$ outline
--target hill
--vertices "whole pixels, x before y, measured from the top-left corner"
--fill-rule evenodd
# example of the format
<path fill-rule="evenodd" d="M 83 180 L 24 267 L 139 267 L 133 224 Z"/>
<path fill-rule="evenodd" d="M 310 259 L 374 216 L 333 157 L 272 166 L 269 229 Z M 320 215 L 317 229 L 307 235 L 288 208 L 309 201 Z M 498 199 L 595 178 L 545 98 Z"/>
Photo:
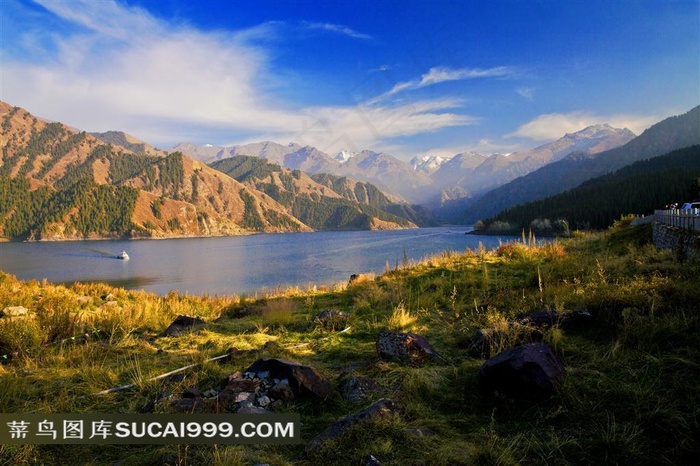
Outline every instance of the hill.
<path fill-rule="evenodd" d="M 638 161 L 654 157 L 679 149 L 700 143 L 700 105 L 685 114 L 668 118 L 652 126 L 623 146 L 596 154 L 576 152 L 489 192 L 466 208 L 461 215 L 462 222 L 472 223 L 478 220 L 493 216 L 501 211 L 522 203 L 545 198 L 575 187 L 589 179 L 606 174 Z"/>
<path fill-rule="evenodd" d="M 22 109 L 0 102 L 2 157 L 0 161 L 0 235 L 8 239 L 53 240 L 92 238 L 138 237 L 217 236 L 265 232 L 310 231 L 311 227 L 294 216 L 289 207 L 249 183 L 242 183 L 176 151 L 166 156 L 119 132 L 104 133 L 99 137 L 115 142 L 109 143 L 83 132 L 77 132 L 59 123 L 45 123 Z M 325 228 L 393 228 L 414 226 L 411 222 L 367 206 L 361 219 L 352 216 L 359 209 L 354 201 L 346 200 L 340 215 L 327 219 Z M 306 184 L 318 184 L 304 174 Z M 309 197 L 309 210 L 316 202 Z"/>
<path fill-rule="evenodd" d="M 653 214 L 654 209 L 659 209 L 671 203 L 700 198 L 699 184 L 700 176 L 700 145 L 674 151 L 668 154 L 632 164 L 613 173 L 592 179 L 575 188 L 560 194 L 505 210 L 495 217 L 484 222 L 486 227 L 500 221 L 501 228 L 506 228 L 506 224 L 517 231 L 544 225 L 544 219 L 565 220 L 571 229 L 605 229 L 626 214 Z"/>
<path fill-rule="evenodd" d="M 415 223 L 406 219 L 411 216 L 422 224 L 427 223 L 409 206 L 395 203 L 390 201 L 388 197 L 373 185 L 323 174 L 310 176 L 300 170 L 288 170 L 257 157 L 239 155 L 211 163 L 210 166 L 255 189 L 265 193 L 284 206 L 297 218 L 314 229 L 323 230 L 352 229 L 375 229 L 416 227 Z"/>

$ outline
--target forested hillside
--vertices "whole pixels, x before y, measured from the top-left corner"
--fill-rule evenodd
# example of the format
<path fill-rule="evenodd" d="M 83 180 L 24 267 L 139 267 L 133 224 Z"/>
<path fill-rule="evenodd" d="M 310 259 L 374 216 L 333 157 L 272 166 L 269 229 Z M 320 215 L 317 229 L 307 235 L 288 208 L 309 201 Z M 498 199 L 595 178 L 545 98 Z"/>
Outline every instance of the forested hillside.
<path fill-rule="evenodd" d="M 273 199 L 179 153 L 172 153 L 167 156 L 138 154 L 125 148 L 106 143 L 83 132 L 76 132 L 59 123 L 45 123 L 23 110 L 0 102 L 1 127 L 0 142 L 2 153 L 0 164 L 0 236 L 14 240 L 48 240 L 118 237 L 152 237 L 232 235 L 258 231 L 309 231 L 309 227 L 287 213 L 285 208 Z"/>
<path fill-rule="evenodd" d="M 314 229 L 323 230 L 367 229 L 394 227 L 409 227 L 428 224 L 427 216 L 408 205 L 393 202 L 380 190 L 371 184 L 326 174 L 308 175 L 302 171 L 285 169 L 262 158 L 249 156 L 239 155 L 211 163 L 211 167 L 224 173 L 239 181 L 265 193 L 288 209 L 289 213 Z"/>
<path fill-rule="evenodd" d="M 700 144 L 700 105 L 685 114 L 668 118 L 648 128 L 641 135 L 620 147 L 593 155 L 577 152 L 491 191 L 465 209 L 462 214 L 462 222 L 471 223 L 477 220 L 493 216 L 504 210 L 526 202 L 534 201 L 572 189 L 593 178 L 607 174 L 638 161 L 660 156 L 674 150 Z"/>
<path fill-rule="evenodd" d="M 572 190 L 538 201 L 525 204 L 505 211 L 485 222 L 485 227 L 494 226 L 502 228 L 526 229 L 532 227 L 546 228 L 546 219 L 550 220 L 549 224 L 557 220 L 566 220 L 571 229 L 601 229 L 609 226 L 623 215 L 632 214 L 652 214 L 654 210 L 675 202 L 679 203 L 700 198 L 700 144 L 688 148 L 674 151 L 666 155 L 635 163 L 614 173 L 593 179 Z"/>

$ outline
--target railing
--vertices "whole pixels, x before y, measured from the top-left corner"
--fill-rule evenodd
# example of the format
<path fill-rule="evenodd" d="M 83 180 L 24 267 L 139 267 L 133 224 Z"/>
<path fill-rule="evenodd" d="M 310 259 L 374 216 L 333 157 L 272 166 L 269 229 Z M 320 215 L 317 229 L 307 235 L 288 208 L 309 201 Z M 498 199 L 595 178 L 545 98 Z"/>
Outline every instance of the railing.
<path fill-rule="evenodd" d="M 667 225 L 692 231 L 700 231 L 700 209 L 681 210 L 677 209 L 672 209 L 668 210 L 655 210 L 655 220 L 663 224 Z"/>

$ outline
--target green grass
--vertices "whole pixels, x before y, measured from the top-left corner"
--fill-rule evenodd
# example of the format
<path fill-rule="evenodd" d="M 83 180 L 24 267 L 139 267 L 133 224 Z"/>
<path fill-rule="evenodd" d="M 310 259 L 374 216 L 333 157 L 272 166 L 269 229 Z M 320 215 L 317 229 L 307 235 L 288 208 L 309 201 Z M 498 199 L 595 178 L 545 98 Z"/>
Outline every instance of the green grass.
<path fill-rule="evenodd" d="M 0 272 L 0 306 L 26 306 L 34 318 L 0 318 L 0 351 L 9 357 L 0 368 L 0 410 L 7 413 L 136 412 L 166 389 L 177 395 L 189 387 L 214 388 L 231 372 L 242 370 L 259 357 L 282 357 L 314 366 L 336 385 L 340 374 L 373 377 L 384 389 L 365 404 L 387 395 L 404 407 L 400 419 L 351 429 L 340 439 L 325 441 L 317 450 L 303 455 L 304 445 L 286 446 L 0 446 L 2 464 L 148 464 L 213 465 L 359 464 L 371 453 L 386 465 L 587 464 L 691 464 L 697 459 L 700 410 L 700 264 L 678 261 L 673 251 L 659 251 L 651 245 L 647 228 L 631 228 L 622 223 L 601 234 L 577 234 L 571 239 L 538 246 L 532 241 L 503 245 L 492 253 L 481 250 L 441 254 L 411 266 L 403 265 L 380 276 L 364 276 L 350 285 L 340 284 L 332 289 L 281 289 L 255 296 L 203 297 L 172 293 L 163 297 L 96 284 L 56 286 L 43 282 L 22 282 Z M 496 353 L 522 338 L 506 322 L 518 314 L 539 309 L 586 309 L 596 316 L 595 325 L 579 331 L 549 330 L 545 336 L 567 368 L 559 390 L 553 398 L 533 406 L 482 396 L 476 375 L 483 361 L 468 356 L 466 342 L 478 327 L 498 328 L 503 334 Z M 446 361 L 417 368 L 380 360 L 375 351 L 375 336 L 383 328 L 417 332 L 426 337 Z M 307 442 L 338 418 L 363 408 L 337 398 L 323 403 L 296 401 L 284 410 L 301 413 L 303 441 Z M 210 324 L 176 338 L 155 338 L 178 314 L 199 315 Z M 349 313 L 347 332 L 327 331 L 310 321 L 316 312 L 333 308 Z M 154 376 L 197 362 L 181 381 L 152 380 Z M 203 361 L 236 348 L 236 357 L 223 363 Z M 94 392 L 130 383 L 134 388 L 95 397 Z M 428 429 L 435 435 L 417 438 L 408 429 Z"/>

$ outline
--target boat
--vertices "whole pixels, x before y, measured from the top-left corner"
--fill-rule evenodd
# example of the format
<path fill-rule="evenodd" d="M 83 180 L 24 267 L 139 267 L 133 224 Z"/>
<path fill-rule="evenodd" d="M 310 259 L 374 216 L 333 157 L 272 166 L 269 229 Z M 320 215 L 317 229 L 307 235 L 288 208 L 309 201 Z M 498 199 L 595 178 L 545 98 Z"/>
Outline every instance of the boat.
<path fill-rule="evenodd" d="M 128 260 L 130 259 L 128 253 L 127 255 L 126 251 L 121 251 L 117 256 L 118 259 L 124 260 Z"/>

